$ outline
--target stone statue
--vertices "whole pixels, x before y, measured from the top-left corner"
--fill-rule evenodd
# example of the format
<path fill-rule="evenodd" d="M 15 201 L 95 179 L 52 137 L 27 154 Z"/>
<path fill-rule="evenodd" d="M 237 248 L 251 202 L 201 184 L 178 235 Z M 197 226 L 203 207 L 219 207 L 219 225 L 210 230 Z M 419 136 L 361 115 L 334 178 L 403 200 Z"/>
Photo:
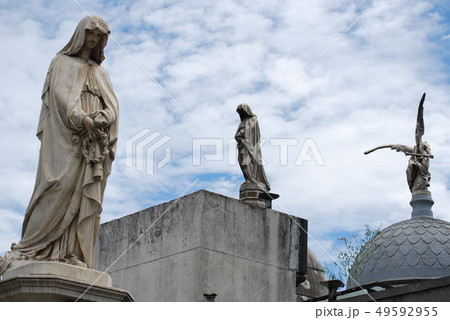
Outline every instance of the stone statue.
<path fill-rule="evenodd" d="M 247 104 L 241 104 L 236 108 L 241 120 L 241 122 L 236 133 L 235 138 L 237 142 L 238 152 L 238 161 L 244 176 L 245 180 L 240 189 L 257 189 L 266 192 L 270 190 L 270 186 L 267 180 L 262 162 L 262 159 L 260 147 L 260 131 L 257 117 L 251 110 Z"/>
<path fill-rule="evenodd" d="M 104 51 L 110 31 L 105 21 L 98 16 L 90 15 L 81 20 L 68 44 L 61 50 L 51 62 L 44 85 L 42 96 L 42 106 L 37 133 L 41 146 L 35 188 L 25 215 L 20 242 L 11 246 L 11 250 L 5 256 L 0 258 L 0 275 L 6 269 L 10 261 L 17 260 L 56 261 L 84 267 L 93 268 L 96 239 L 99 226 L 104 191 L 115 153 L 118 131 L 118 103 L 108 75 L 101 65 L 104 58 Z"/>
<path fill-rule="evenodd" d="M 398 152 L 402 152 L 406 155 L 411 156 L 408 162 L 408 166 L 406 171 L 407 181 L 412 194 L 423 193 L 428 193 L 429 182 L 431 178 L 429 170 L 429 159 L 434 157 L 431 153 L 431 149 L 427 142 L 422 142 L 422 138 L 424 134 L 425 130 L 423 115 L 423 106 L 426 95 L 424 92 L 418 108 L 415 138 L 416 140 L 416 145 L 412 147 L 404 145 L 385 145 L 374 148 L 365 152 L 367 154 L 382 148 L 390 148 Z"/>

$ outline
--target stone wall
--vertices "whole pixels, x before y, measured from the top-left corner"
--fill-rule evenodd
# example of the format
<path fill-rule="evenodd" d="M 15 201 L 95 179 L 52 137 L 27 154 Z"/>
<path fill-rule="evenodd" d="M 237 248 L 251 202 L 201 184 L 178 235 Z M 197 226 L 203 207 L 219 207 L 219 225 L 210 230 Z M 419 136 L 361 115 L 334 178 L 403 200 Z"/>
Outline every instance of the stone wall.
<path fill-rule="evenodd" d="M 215 301 L 295 301 L 296 278 L 299 274 L 306 273 L 306 235 L 307 221 L 274 210 L 257 207 L 234 199 L 202 190 L 166 203 L 161 204 L 101 225 L 97 247 L 96 264 L 97 270 L 103 271 L 107 269 L 113 280 L 113 285 L 128 290 L 136 301 L 206 301 L 205 295 L 216 294 Z"/>

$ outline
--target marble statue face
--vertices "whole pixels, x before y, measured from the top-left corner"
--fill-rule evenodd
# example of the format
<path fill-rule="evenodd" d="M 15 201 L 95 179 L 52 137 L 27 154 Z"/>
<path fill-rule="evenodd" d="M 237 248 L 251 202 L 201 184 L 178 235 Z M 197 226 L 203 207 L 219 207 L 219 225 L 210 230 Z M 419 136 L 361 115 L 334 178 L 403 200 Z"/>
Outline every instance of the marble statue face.
<path fill-rule="evenodd" d="M 97 28 L 96 28 L 92 30 L 86 30 L 86 34 L 84 46 L 90 49 L 91 49 L 95 48 L 101 39 L 104 33 Z"/>

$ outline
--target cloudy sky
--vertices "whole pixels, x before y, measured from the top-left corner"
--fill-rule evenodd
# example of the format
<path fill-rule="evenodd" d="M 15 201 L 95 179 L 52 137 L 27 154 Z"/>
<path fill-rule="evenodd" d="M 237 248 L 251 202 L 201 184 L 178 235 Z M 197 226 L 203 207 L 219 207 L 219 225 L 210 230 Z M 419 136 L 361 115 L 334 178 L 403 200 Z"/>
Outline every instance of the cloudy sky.
<path fill-rule="evenodd" d="M 450 8 L 447 1 L 374 0 L 186 1 L 96 1 L 92 0 L 36 1 L 5 0 L 0 2 L 0 74 L 0 146 L 2 153 L 0 160 L 0 253 L 19 240 L 24 212 L 33 190 L 40 144 L 35 135 L 40 109 L 40 94 L 49 63 L 54 56 L 69 40 L 79 20 L 88 13 L 99 14 L 109 23 L 112 37 L 106 49 L 104 67 L 108 71 L 121 106 L 118 154 L 106 191 L 102 221 L 114 219 L 203 188 L 235 198 L 243 178 L 235 160 L 234 134 L 240 119 L 235 110 L 238 104 L 247 102 L 258 116 L 264 144 L 262 150 L 272 191 L 281 195 L 274 208 L 309 220 L 310 246 L 323 263 L 331 260 L 326 252 L 335 257 L 336 238 L 364 230 L 364 224 L 384 227 L 410 217 L 410 195 L 405 176 L 407 157 L 386 148 L 364 157 L 363 151 L 379 145 L 395 143 L 413 145 L 417 106 L 423 92 L 428 93 L 425 105 L 425 138 L 431 145 L 436 158 L 431 161 L 432 185 L 435 218 L 450 220 L 450 25 Z M 143 154 L 138 160 L 127 153 L 126 142 L 142 133 L 149 137 L 152 132 L 161 135 L 149 145 L 163 145 L 154 152 L 154 167 Z M 166 150 L 170 151 L 170 162 L 158 169 Z M 195 144 L 202 145 L 200 156 L 196 156 Z M 214 155 L 209 161 L 204 155 L 224 150 Z M 145 170 L 136 170 L 141 160 Z"/>

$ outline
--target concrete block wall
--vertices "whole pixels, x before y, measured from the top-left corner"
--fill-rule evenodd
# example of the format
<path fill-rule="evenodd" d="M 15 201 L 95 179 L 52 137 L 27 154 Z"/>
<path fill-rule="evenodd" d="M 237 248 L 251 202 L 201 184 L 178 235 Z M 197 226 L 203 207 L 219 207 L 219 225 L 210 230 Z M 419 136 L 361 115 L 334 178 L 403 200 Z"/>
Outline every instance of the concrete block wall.
<path fill-rule="evenodd" d="M 217 294 L 215 301 L 295 301 L 296 278 L 299 273 L 306 273 L 306 233 L 298 227 L 307 228 L 307 221 L 273 210 L 253 206 L 225 196 L 202 190 L 192 194 L 167 202 L 101 225 L 97 247 L 96 269 L 102 271 L 107 269 L 113 280 L 113 286 L 128 290 L 136 301 L 206 301 L 205 294 Z"/>

